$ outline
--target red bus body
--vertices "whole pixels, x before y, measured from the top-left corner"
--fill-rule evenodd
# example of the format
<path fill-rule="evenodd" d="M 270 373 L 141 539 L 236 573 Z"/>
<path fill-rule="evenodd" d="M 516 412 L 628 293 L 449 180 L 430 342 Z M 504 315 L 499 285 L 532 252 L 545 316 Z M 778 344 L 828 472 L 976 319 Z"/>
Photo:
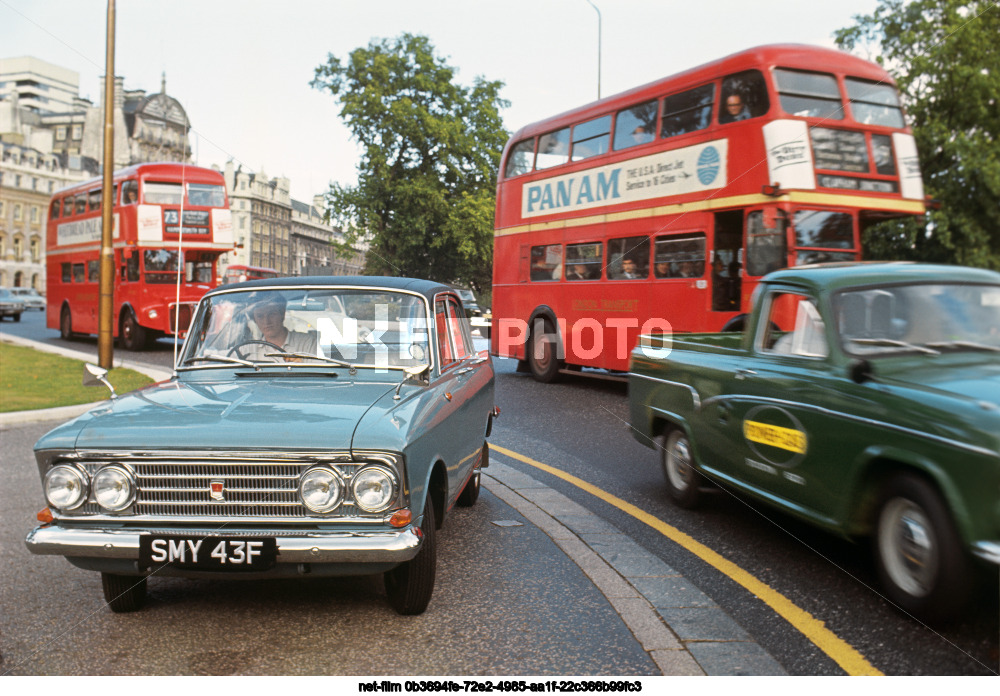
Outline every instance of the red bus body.
<path fill-rule="evenodd" d="M 219 255 L 234 249 L 233 229 L 223 175 L 217 171 L 178 163 L 152 163 L 136 165 L 114 173 L 113 216 L 114 282 L 114 334 L 128 350 L 140 349 L 157 337 L 186 333 L 195 304 L 205 292 L 216 286 L 216 266 Z M 56 192 L 51 199 L 47 229 L 47 327 L 58 328 L 63 336 L 98 333 L 99 274 L 102 218 L 101 209 L 102 179 L 98 178 Z M 182 270 L 178 301 L 177 283 L 178 267 Z"/>
<path fill-rule="evenodd" d="M 221 284 L 227 284 L 259 279 L 268 279 L 280 277 L 280 272 L 272 268 L 242 265 L 230 265 L 226 269 L 222 278 Z"/>
<path fill-rule="evenodd" d="M 537 378 L 548 381 L 558 366 L 627 370 L 629 353 L 640 333 L 734 330 L 739 327 L 759 278 L 774 269 L 797 264 L 860 259 L 860 234 L 867 225 L 886 218 L 924 214 L 924 196 L 913 136 L 906 126 L 892 79 L 881 67 L 839 51 L 800 45 L 774 45 L 752 49 L 521 128 L 506 145 L 498 178 L 494 249 L 492 354 L 526 360 Z"/>

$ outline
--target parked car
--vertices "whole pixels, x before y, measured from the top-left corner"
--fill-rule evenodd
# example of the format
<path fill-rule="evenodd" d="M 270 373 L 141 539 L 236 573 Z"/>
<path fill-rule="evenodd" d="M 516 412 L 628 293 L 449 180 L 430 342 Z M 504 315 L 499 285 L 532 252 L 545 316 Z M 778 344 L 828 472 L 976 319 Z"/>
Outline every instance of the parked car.
<path fill-rule="evenodd" d="M 23 299 L 13 293 L 11 289 L 7 288 L 0 288 L 0 321 L 3 317 L 12 316 L 14 321 L 20 321 L 21 315 L 25 310 L 25 304 Z"/>
<path fill-rule="evenodd" d="M 637 440 L 657 449 L 671 499 L 687 508 L 700 502 L 703 484 L 714 482 L 850 539 L 871 538 L 878 573 L 887 596 L 908 613 L 933 621 L 955 616 L 970 598 L 978 564 L 1000 566 L 1000 274 L 979 269 L 913 264 L 832 265 L 781 270 L 765 277 L 756 292 L 753 311 L 742 333 L 642 337 L 632 356 L 629 389 L 632 428 Z"/>
<path fill-rule="evenodd" d="M 467 316 L 473 329 L 478 330 L 482 337 L 486 338 L 490 338 L 491 318 L 490 308 L 482 309 L 478 303 L 472 290 L 453 286 L 455 291 L 461 299 Z"/>
<path fill-rule="evenodd" d="M 24 301 L 26 309 L 36 309 L 44 312 L 46 308 L 46 299 L 41 295 L 34 288 L 18 287 L 10 289 L 13 294 L 19 297 Z"/>
<path fill-rule="evenodd" d="M 215 289 L 201 299 L 172 379 L 117 398 L 44 435 L 34 447 L 48 509 L 47 521 L 28 534 L 25 544 L 32 553 L 62 555 L 79 568 L 101 572 L 105 599 L 114 612 L 132 611 L 142 606 L 148 575 L 237 578 L 383 574 L 390 604 L 401 614 L 420 614 L 429 603 L 435 582 L 436 533 L 455 505 L 470 506 L 479 498 L 481 470 L 490 462 L 486 440 L 498 411 L 494 406 L 494 369 L 487 352 L 475 353 L 457 295 L 449 287 L 411 278 L 302 278 L 257 280 Z M 104 370 L 89 366 L 99 380 Z"/>

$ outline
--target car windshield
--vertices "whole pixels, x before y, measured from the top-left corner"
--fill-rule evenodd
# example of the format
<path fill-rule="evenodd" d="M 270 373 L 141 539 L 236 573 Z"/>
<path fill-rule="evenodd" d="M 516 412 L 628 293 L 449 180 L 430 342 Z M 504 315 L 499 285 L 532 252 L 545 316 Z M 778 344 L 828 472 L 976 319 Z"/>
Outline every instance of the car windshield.
<path fill-rule="evenodd" d="M 844 291 L 835 296 L 833 304 L 837 329 L 846 351 L 855 355 L 866 356 L 900 352 L 937 353 L 956 351 L 977 351 L 1000 352 L 1000 286 L 960 284 L 912 284 Z"/>
<path fill-rule="evenodd" d="M 179 365 L 184 368 L 241 364 L 256 366 L 260 364 L 305 365 L 331 364 L 344 366 L 404 369 L 428 364 L 430 360 L 427 307 L 423 297 L 406 293 L 381 290 L 348 288 L 282 288 L 225 292 L 205 297 L 199 306 Z"/>

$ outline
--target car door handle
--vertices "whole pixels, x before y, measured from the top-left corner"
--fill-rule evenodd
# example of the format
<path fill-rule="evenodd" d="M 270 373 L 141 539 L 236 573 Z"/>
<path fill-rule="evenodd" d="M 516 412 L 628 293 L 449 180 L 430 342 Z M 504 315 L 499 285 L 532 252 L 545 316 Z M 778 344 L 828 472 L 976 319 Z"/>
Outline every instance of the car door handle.
<path fill-rule="evenodd" d="M 738 380 L 743 380 L 750 376 L 755 376 L 758 374 L 755 370 L 744 368 L 738 368 L 735 373 L 735 378 Z"/>

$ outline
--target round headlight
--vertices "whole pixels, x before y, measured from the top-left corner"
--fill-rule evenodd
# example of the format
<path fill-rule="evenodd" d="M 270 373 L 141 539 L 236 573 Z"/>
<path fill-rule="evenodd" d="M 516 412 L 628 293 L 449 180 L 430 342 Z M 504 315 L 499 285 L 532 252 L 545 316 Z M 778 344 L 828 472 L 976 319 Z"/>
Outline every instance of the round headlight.
<path fill-rule="evenodd" d="M 354 477 L 352 483 L 352 489 L 354 500 L 358 507 L 367 512 L 378 512 L 387 508 L 395 498 L 395 482 L 391 473 L 379 467 L 368 467 L 358 472 Z"/>
<path fill-rule="evenodd" d="M 132 503 L 135 489 L 131 475 L 123 468 L 116 466 L 109 466 L 101 469 L 94 477 L 92 484 L 92 490 L 95 499 L 100 506 L 110 511 L 119 511 L 126 508 Z"/>
<path fill-rule="evenodd" d="M 46 498 L 50 505 L 56 508 L 64 510 L 70 510 L 80 506 L 87 499 L 87 479 L 85 474 L 74 467 L 64 465 L 60 465 L 49 470 L 45 476 L 44 487 Z"/>
<path fill-rule="evenodd" d="M 343 485 L 340 475 L 334 470 L 324 467 L 318 467 L 309 470 L 301 477 L 299 485 L 299 495 L 304 505 L 310 510 L 317 513 L 326 513 L 332 511 L 341 503 L 343 496 Z"/>

